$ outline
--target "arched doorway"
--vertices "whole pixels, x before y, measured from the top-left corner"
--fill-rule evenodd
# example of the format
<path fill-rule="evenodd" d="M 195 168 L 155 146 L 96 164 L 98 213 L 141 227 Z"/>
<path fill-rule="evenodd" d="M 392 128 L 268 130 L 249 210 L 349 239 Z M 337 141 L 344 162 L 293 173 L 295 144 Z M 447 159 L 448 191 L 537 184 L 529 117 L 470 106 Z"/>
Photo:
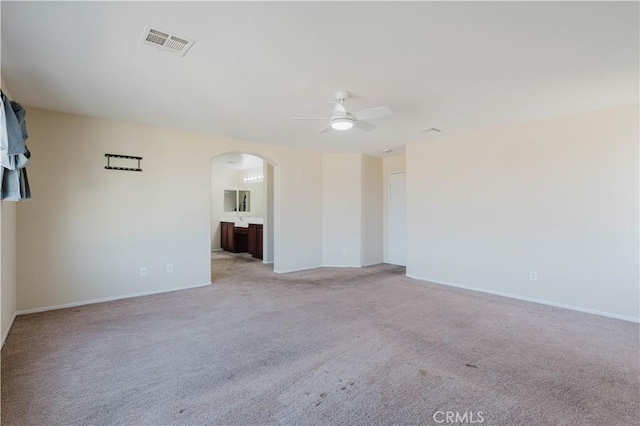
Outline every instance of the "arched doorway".
<path fill-rule="evenodd" d="M 279 231 L 276 227 L 278 214 L 276 194 L 277 165 L 269 159 L 258 154 L 246 152 L 227 152 L 211 158 L 211 201 L 210 205 L 211 235 L 212 283 L 230 273 L 241 265 L 249 265 L 251 261 L 271 265 L 270 270 L 278 263 L 277 236 Z"/>

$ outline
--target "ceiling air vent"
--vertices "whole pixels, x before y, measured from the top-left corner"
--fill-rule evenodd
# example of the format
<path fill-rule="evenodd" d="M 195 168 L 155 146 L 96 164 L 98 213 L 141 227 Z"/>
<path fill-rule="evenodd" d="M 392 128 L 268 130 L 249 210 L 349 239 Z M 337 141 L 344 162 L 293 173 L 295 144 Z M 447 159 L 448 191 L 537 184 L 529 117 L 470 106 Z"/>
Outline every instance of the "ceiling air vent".
<path fill-rule="evenodd" d="M 181 56 L 184 56 L 193 44 L 195 41 L 179 37 L 168 32 L 160 29 L 147 26 L 144 31 L 140 40 L 141 44 L 152 47 L 159 50 L 176 53 Z"/>

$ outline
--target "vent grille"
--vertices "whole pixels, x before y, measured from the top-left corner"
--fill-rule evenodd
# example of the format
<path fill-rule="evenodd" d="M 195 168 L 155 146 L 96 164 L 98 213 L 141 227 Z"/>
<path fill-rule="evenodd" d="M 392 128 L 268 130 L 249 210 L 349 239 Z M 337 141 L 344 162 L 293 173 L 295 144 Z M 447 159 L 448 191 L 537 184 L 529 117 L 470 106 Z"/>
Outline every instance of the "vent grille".
<path fill-rule="evenodd" d="M 169 36 L 168 34 L 165 34 L 155 30 L 152 29 L 148 31 L 146 38 L 147 42 L 163 46 Z"/>
<path fill-rule="evenodd" d="M 170 38 L 165 46 L 168 49 L 175 50 L 173 51 L 180 52 L 186 48 L 189 43 L 188 41 L 175 37 L 170 37 Z"/>
<path fill-rule="evenodd" d="M 148 26 L 147 26 L 140 40 L 140 43 L 147 46 L 152 47 L 159 50 L 171 52 L 184 56 L 192 45 L 193 45 L 194 41 L 173 35 L 169 32 Z"/>

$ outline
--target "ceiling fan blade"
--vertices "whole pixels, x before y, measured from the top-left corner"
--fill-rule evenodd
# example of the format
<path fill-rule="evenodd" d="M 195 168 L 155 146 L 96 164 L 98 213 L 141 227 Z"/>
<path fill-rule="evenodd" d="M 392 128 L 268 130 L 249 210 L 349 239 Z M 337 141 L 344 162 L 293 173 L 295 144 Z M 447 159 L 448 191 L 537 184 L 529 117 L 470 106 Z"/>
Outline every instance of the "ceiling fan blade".
<path fill-rule="evenodd" d="M 334 112 L 343 116 L 347 116 L 347 112 L 343 105 L 341 103 L 333 101 L 326 101 L 326 103 L 333 104 L 334 106 Z"/>
<path fill-rule="evenodd" d="M 357 112 L 353 114 L 357 120 L 367 120 L 384 117 L 392 114 L 391 109 L 385 106 L 381 107 L 377 107 L 364 110 Z"/>
<path fill-rule="evenodd" d="M 328 120 L 328 118 L 324 117 L 325 118 L 309 117 L 294 117 L 293 120 Z"/>
<path fill-rule="evenodd" d="M 357 129 L 365 131 L 370 131 L 375 129 L 377 127 L 373 124 L 365 121 L 361 121 L 357 120 L 359 121 L 355 121 L 354 125 Z"/>
<path fill-rule="evenodd" d="M 322 128 L 318 133 L 325 133 L 331 131 L 333 129 L 331 125 L 332 124 L 328 124 L 328 125 Z"/>

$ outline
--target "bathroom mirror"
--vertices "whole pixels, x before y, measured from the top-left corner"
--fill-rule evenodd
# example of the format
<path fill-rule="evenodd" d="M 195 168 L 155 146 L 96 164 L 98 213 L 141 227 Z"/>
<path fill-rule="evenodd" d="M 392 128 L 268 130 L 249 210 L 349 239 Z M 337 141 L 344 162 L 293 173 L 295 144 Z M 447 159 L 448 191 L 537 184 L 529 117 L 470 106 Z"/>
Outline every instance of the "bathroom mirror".
<path fill-rule="evenodd" d="M 233 212 L 237 211 L 237 191 L 233 190 L 224 190 L 223 211 L 226 212 Z"/>
<path fill-rule="evenodd" d="M 224 212 L 250 212 L 251 202 L 250 191 L 246 190 L 224 190 L 224 194 L 223 209 Z"/>

